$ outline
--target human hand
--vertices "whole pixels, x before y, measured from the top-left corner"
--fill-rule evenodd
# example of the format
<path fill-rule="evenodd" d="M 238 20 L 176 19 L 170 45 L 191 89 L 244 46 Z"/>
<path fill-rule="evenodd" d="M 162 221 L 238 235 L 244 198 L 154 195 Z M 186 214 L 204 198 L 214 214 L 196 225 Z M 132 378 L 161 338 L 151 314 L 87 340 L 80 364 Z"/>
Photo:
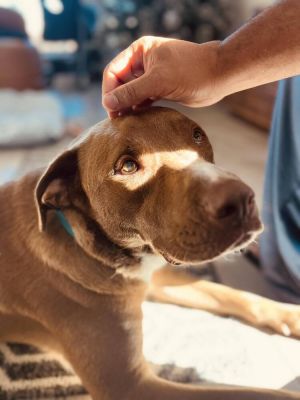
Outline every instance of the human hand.
<path fill-rule="evenodd" d="M 214 41 L 203 44 L 197 44 L 180 40 L 146 36 L 134 42 L 125 50 L 118 55 L 104 70 L 102 89 L 103 97 L 103 104 L 110 117 L 113 118 L 131 108 L 144 107 L 159 99 L 166 99 L 179 102 L 186 105 L 194 107 L 210 105 L 222 99 L 226 94 L 223 88 L 221 76 L 219 72 L 218 57 L 220 42 Z"/>

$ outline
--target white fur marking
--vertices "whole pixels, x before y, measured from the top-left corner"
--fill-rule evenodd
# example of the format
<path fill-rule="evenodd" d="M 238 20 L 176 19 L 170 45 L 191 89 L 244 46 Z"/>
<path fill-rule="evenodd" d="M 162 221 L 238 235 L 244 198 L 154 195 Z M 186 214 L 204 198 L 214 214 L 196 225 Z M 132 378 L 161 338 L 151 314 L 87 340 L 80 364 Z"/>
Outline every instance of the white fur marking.
<path fill-rule="evenodd" d="M 154 272 L 164 266 L 167 262 L 161 255 L 153 254 L 145 254 L 142 259 L 142 261 L 140 265 L 136 267 L 123 267 L 118 269 L 117 272 L 121 274 L 124 278 L 141 280 L 147 283 L 149 283 L 152 275 Z"/>

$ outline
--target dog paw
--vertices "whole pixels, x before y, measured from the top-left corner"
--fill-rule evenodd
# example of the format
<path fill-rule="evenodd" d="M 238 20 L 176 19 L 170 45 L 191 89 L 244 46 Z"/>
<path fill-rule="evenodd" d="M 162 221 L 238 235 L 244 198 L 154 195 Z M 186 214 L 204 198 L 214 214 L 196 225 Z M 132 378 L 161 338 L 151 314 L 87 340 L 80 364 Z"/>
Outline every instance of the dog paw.
<path fill-rule="evenodd" d="M 261 325 L 268 327 L 280 334 L 286 336 L 292 336 L 300 338 L 300 306 L 298 305 L 280 303 L 273 301 L 269 301 L 262 306 L 261 321 Z"/>

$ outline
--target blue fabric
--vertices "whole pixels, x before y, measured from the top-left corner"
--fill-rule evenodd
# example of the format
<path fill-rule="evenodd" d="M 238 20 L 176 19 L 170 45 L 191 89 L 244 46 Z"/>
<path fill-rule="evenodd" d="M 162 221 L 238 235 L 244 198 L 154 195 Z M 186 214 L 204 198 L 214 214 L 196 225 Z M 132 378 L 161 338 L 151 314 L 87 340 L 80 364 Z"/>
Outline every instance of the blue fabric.
<path fill-rule="evenodd" d="M 60 0 L 62 5 L 62 9 L 60 13 L 54 13 L 49 10 L 47 6 L 47 2 L 45 0 L 41 0 L 44 16 L 45 27 L 44 30 L 44 38 L 47 40 L 66 40 L 70 39 L 79 40 L 80 30 L 84 29 L 85 38 L 90 36 L 94 29 L 96 21 L 96 16 L 94 7 L 86 5 L 82 5 L 80 0 Z"/>
<path fill-rule="evenodd" d="M 266 172 L 263 215 L 265 229 L 260 241 L 261 261 L 267 276 L 275 283 L 292 291 L 300 296 L 300 77 L 295 77 L 290 79 L 280 82 L 273 118 L 269 148 L 269 155 Z"/>

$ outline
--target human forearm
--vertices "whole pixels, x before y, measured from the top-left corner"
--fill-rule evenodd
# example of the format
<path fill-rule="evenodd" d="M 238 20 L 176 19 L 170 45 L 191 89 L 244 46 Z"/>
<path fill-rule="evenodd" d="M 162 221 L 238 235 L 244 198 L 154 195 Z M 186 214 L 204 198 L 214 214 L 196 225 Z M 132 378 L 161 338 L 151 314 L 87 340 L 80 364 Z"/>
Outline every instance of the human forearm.
<path fill-rule="evenodd" d="M 300 74 L 300 0 L 284 0 L 267 9 L 221 43 L 219 53 L 219 74 L 225 94 L 229 94 L 252 87 Z"/>
<path fill-rule="evenodd" d="M 211 42 L 199 44 L 178 40 L 153 37 L 144 37 L 138 40 L 117 56 L 105 69 L 103 79 L 103 103 L 111 117 L 138 105 L 150 104 L 154 99 L 166 99 L 179 102 L 189 106 L 207 106 L 215 103 L 229 94 L 249 88 L 295 75 L 300 74 L 300 0 L 284 0 L 269 8 L 222 42 Z"/>

